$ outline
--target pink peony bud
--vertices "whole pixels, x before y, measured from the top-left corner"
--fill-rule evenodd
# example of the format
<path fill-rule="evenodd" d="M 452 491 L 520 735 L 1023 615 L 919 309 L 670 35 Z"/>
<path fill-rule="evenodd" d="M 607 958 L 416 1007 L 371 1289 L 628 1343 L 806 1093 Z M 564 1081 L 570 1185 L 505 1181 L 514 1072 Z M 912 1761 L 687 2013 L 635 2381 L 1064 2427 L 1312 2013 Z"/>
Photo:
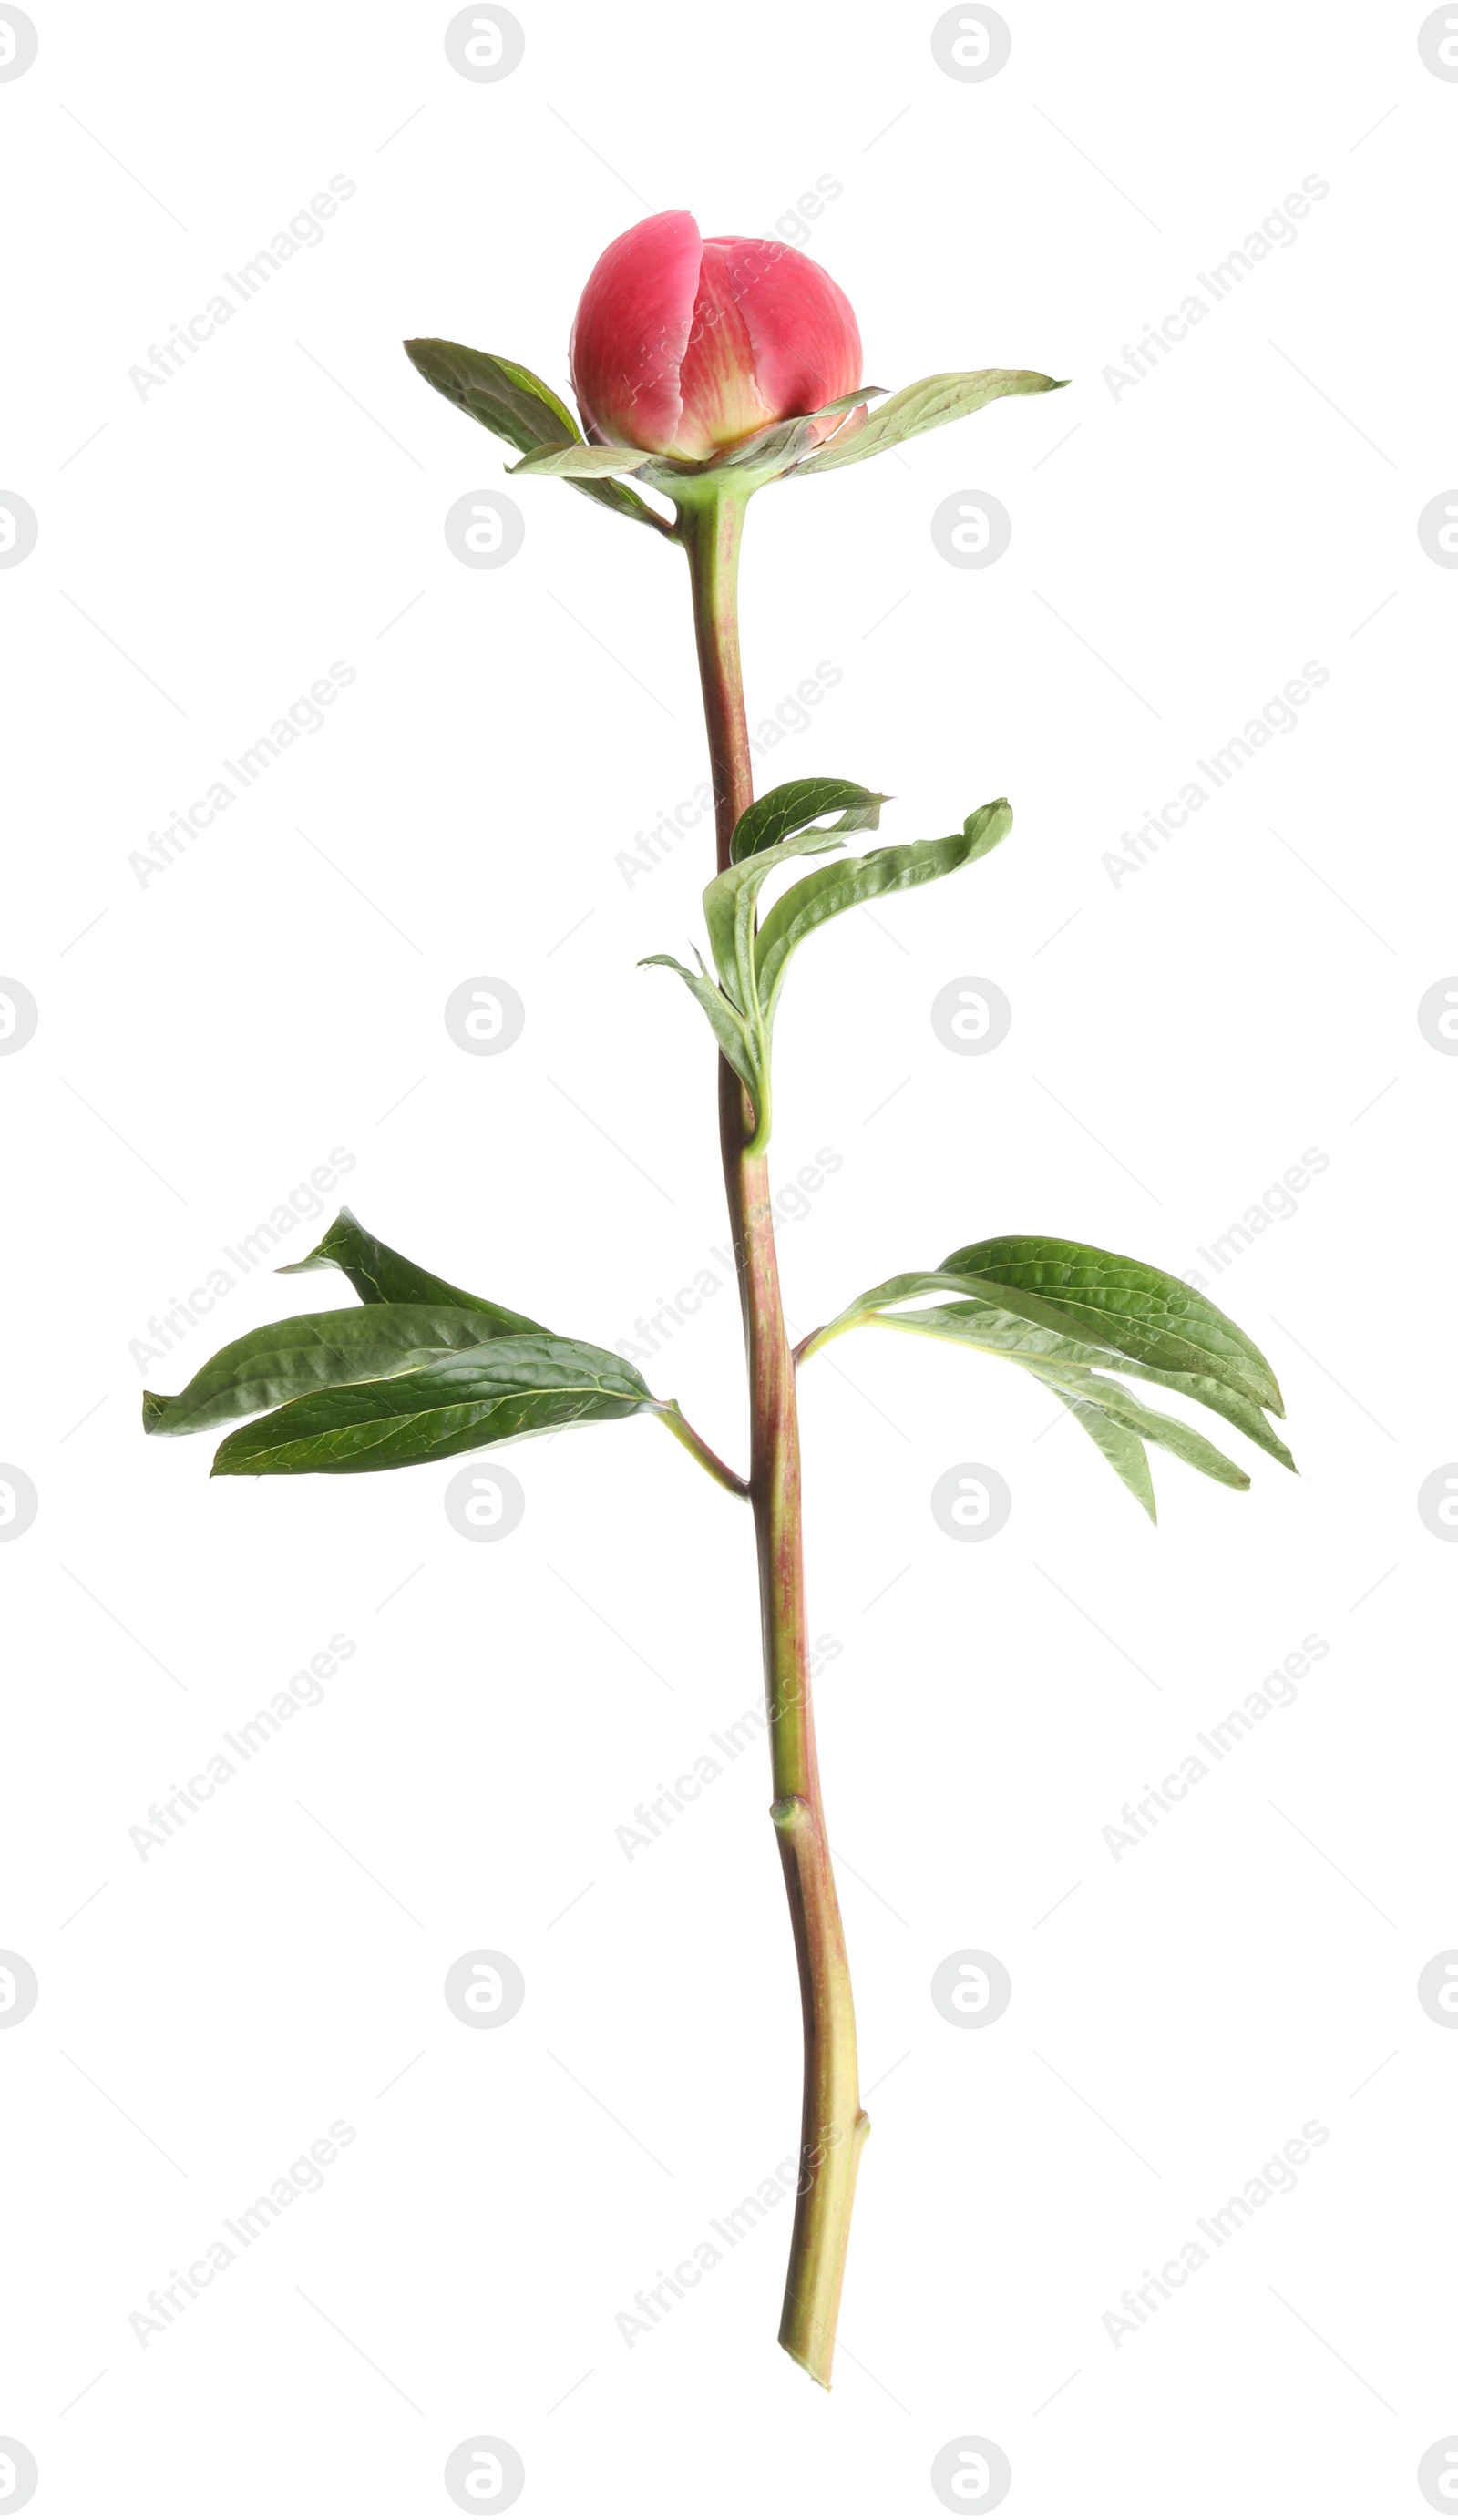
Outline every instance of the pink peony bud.
<path fill-rule="evenodd" d="M 570 348 L 572 382 L 589 437 L 689 460 L 703 460 L 780 420 L 806 414 L 852 391 L 861 382 L 861 345 L 854 315 L 843 293 L 818 264 L 774 239 L 702 238 L 696 220 L 684 210 L 651 215 L 610 244 L 589 277 L 576 313 Z"/>

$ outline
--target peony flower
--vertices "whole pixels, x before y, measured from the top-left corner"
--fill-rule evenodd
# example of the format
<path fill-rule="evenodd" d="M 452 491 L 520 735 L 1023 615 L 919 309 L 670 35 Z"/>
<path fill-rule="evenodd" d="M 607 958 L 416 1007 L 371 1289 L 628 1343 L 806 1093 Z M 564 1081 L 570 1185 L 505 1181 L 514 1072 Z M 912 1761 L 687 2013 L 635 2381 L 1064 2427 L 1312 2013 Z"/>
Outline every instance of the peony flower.
<path fill-rule="evenodd" d="M 700 462 L 780 420 L 808 414 L 852 392 L 861 382 L 861 344 L 853 311 L 842 291 L 819 266 L 790 246 L 767 239 L 703 238 L 691 213 L 666 210 L 637 224 L 608 246 L 589 276 L 573 324 L 569 355 L 573 385 L 589 438 Z"/>

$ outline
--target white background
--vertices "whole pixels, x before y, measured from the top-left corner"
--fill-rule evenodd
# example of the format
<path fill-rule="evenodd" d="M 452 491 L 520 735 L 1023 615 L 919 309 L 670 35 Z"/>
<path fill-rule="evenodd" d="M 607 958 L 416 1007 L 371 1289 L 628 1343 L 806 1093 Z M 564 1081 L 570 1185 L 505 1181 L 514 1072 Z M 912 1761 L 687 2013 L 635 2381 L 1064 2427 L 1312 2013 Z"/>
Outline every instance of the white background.
<path fill-rule="evenodd" d="M 1418 513 L 1453 481 L 1450 239 L 1458 91 L 1424 68 L 1408 9 L 1020 6 L 1002 73 L 960 84 L 933 60 L 930 11 L 764 5 L 653 15 L 524 3 L 525 60 L 504 82 L 469 83 L 444 56 L 444 8 L 37 9 L 39 58 L 0 93 L 9 353 L 0 482 L 37 513 L 36 550 L 0 579 L 12 805 L 0 964 L 39 1004 L 34 1041 L 1 1064 L 6 1178 L 3 1456 L 36 1483 L 36 1524 L 6 1550 L 3 1942 L 37 1970 L 40 2002 L 1 2043 L 9 2150 L 0 2427 L 39 2460 L 38 2511 L 447 2513 L 446 2454 L 489 2433 L 525 2460 L 524 2511 L 933 2513 L 932 2458 L 964 2434 L 1003 2447 L 1019 2513 L 1419 2512 L 1418 2457 L 1455 2429 L 1452 2125 L 1458 2042 L 1418 2008 L 1418 1969 L 1458 1940 L 1452 1863 L 1451 1553 L 1417 1518 L 1419 1481 L 1458 1452 L 1448 1335 L 1453 1067 L 1417 1030 L 1419 996 L 1458 965 L 1449 773 L 1454 576 L 1419 547 Z M 781 1237 L 788 1309 L 802 1331 L 866 1284 L 993 1232 L 1064 1232 L 1183 1271 L 1311 1148 L 1328 1165 L 1210 1286 L 1274 1360 L 1300 1479 L 1251 1451 L 1247 1497 L 1156 1456 L 1158 1532 L 1044 1393 L 992 1363 L 865 1331 L 805 1374 L 807 1539 L 826 1791 L 850 1945 L 871 2117 L 830 2398 L 775 2349 L 788 2204 L 629 2348 L 615 2321 L 797 2141 L 799 2009 L 760 1744 L 629 1865 L 614 1833 L 758 1695 L 749 1518 L 646 1419 L 512 1451 L 527 1511 L 499 1546 L 469 1546 L 441 1510 L 447 1473 L 208 1485 L 208 1441 L 143 1445 L 138 1407 L 255 1322 L 350 1298 L 342 1280 L 245 1277 L 158 1367 L 130 1345 L 339 1148 L 364 1223 L 440 1274 L 610 1346 L 723 1242 L 708 1031 L 672 976 L 634 966 L 699 932 L 705 833 L 629 884 L 616 859 L 706 775 L 681 559 L 555 482 L 512 484 L 526 537 L 506 568 L 463 567 L 441 534 L 452 502 L 500 485 L 504 451 L 419 382 L 398 341 L 435 332 L 522 359 L 562 387 L 574 298 L 603 245 L 652 207 L 691 206 L 706 231 L 767 232 L 823 174 L 841 185 L 808 241 L 857 307 L 873 381 L 1011 363 L 1074 381 L 753 506 L 744 560 L 744 642 L 756 726 L 828 659 L 842 680 L 761 762 L 764 781 L 826 770 L 892 790 L 886 838 L 940 832 L 1005 791 L 1018 825 L 987 866 L 831 932 L 798 962 L 778 1039 L 776 1185 L 827 1148 L 842 1159 Z M 357 2133 L 325 2181 L 144 2348 L 128 2318 L 339 2118 Z M 127 1832 L 337 1633 L 357 1646 L 309 1707 L 144 1864 Z M 1240 1749 L 1116 1864 L 1104 1828 L 1309 1634 L 1331 1650 Z M 1312 2118 L 1331 2138 L 1236 2239 L 1117 2346 L 1103 2318 Z M 144 884 L 129 859 L 338 659 L 356 679 L 207 834 Z M 1116 883 L 1104 857 L 1312 659 L 1330 680 L 1159 855 Z M 128 375 L 339 172 L 354 197 L 181 372 L 141 398 Z M 647 1369 L 729 1455 L 745 1451 L 740 1327 L 727 1282 Z M 1312 174 L 1329 193 L 1145 381 L 1115 395 L 1102 373 Z M 516 2021 L 480 2036 L 445 2008 L 444 1970 L 477 1946 L 510 1953 L 528 1988 Z M 466 1058 L 441 1023 L 448 991 L 478 972 L 510 979 L 527 1021 L 509 1055 Z M 1015 1508 L 995 1541 L 958 1546 L 931 1518 L 933 1481 L 966 1460 L 999 1467 Z M 952 1057 L 930 1028 L 933 995 L 967 972 L 995 978 L 1015 1015 L 995 1055 Z M 934 2011 L 932 1970 L 966 1946 L 1005 1961 L 1013 2004 L 975 2036 Z M 949 567 L 930 540 L 933 509 L 964 489 L 1000 499 L 1014 538 L 993 568 Z"/>

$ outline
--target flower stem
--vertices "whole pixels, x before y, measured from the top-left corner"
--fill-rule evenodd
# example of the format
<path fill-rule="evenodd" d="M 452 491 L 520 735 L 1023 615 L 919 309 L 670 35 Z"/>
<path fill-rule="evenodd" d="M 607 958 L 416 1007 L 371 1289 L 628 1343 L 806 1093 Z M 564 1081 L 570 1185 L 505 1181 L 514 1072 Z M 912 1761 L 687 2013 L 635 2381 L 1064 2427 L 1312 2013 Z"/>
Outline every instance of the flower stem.
<path fill-rule="evenodd" d="M 870 2122 L 860 2107 L 853 2004 L 845 1947 L 823 1814 L 811 1699 L 802 1544 L 800 1461 L 795 1372 L 783 1317 L 765 1154 L 750 1152 L 754 1115 L 745 1089 L 726 1060 L 718 1065 L 721 1148 L 745 1326 L 752 1414 L 750 1491 L 755 1525 L 776 1827 L 798 1965 L 804 2029 L 804 2081 L 797 2206 L 779 2342 L 817 2381 L 829 2388 L 857 2166 Z M 688 555 L 715 806 L 719 869 L 727 867 L 733 828 L 753 797 L 739 649 L 736 573 L 748 492 L 721 479 L 678 503 L 678 532 Z"/>

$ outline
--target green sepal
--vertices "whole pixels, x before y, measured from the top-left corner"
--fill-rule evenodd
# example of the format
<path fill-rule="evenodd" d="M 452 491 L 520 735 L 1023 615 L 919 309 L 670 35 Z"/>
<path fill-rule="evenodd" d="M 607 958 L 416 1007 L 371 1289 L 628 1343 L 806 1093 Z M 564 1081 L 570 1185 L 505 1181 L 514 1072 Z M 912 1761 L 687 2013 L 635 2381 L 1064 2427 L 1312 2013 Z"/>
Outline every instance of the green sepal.
<path fill-rule="evenodd" d="M 537 447 L 508 469 L 508 474 L 563 477 L 577 481 L 636 472 L 652 460 L 649 453 L 621 446 L 591 444 L 579 441 L 567 445 Z"/>
<path fill-rule="evenodd" d="M 792 417 L 766 428 L 714 460 L 714 469 L 758 473 L 757 487 L 767 480 L 792 473 L 804 458 L 821 446 L 839 442 L 843 433 L 853 433 L 856 424 L 845 417 L 867 402 L 881 397 L 887 389 L 876 386 L 863 386 L 803 416 Z M 817 435 L 817 424 L 829 418 L 842 419 L 843 427 L 825 435 Z"/>
<path fill-rule="evenodd" d="M 824 472 L 871 458 L 912 437 L 968 416 L 994 400 L 1015 395 L 1040 394 L 1061 388 L 1069 382 L 1034 372 L 995 370 L 941 374 L 920 381 L 892 395 L 857 428 L 847 428 L 797 466 L 796 478 Z"/>
<path fill-rule="evenodd" d="M 585 443 L 572 413 L 549 385 L 521 364 L 439 338 L 419 338 L 403 343 L 407 356 L 426 381 L 463 412 L 524 456 L 542 447 L 562 448 Z M 673 523 L 657 514 L 624 480 L 610 478 L 573 478 L 571 486 L 618 514 L 650 525 L 662 534 L 675 539 Z"/>

